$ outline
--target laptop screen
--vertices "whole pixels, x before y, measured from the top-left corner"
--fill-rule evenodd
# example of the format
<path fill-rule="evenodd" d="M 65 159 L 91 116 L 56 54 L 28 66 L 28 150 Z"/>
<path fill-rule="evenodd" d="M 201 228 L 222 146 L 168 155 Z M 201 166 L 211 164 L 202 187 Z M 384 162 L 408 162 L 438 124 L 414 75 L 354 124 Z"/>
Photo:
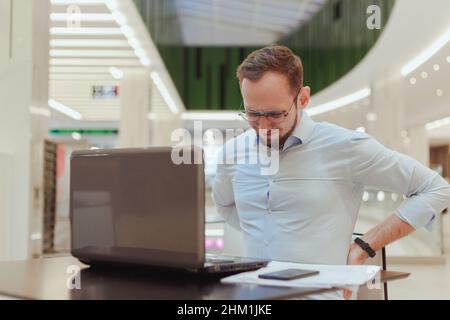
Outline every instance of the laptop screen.
<path fill-rule="evenodd" d="M 151 148 L 147 149 L 123 149 L 74 152 L 71 161 L 71 207 L 72 255 L 89 260 L 115 261 L 144 264 L 171 265 L 197 265 L 203 263 L 204 249 L 204 176 L 202 164 L 187 164 L 175 165 L 171 160 L 171 148 Z"/>

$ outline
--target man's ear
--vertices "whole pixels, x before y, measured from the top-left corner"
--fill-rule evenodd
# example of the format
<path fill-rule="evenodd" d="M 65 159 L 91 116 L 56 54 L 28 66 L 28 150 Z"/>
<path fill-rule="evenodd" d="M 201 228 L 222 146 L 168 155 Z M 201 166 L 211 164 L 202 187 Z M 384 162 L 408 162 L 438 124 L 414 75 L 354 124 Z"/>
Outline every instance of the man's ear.
<path fill-rule="evenodd" d="M 311 90 L 310 87 L 306 86 L 304 86 L 301 90 L 299 95 L 298 98 L 298 104 L 299 108 L 304 109 L 309 104 L 310 98 L 310 94 Z"/>

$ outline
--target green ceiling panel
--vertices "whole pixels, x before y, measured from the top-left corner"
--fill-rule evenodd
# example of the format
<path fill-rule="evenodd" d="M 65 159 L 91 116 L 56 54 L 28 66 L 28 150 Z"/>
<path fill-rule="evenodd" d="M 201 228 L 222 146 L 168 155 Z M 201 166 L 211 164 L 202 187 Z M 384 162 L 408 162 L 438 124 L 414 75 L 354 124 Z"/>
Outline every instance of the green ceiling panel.
<path fill-rule="evenodd" d="M 304 66 L 304 83 L 312 88 L 312 92 L 315 93 L 329 86 L 347 73 L 361 61 L 377 40 L 388 19 L 396 0 L 330 0 L 308 23 L 278 42 L 289 47 L 302 58 Z M 235 73 L 240 62 L 251 52 L 258 48 L 250 47 L 187 47 L 182 45 L 181 28 L 175 10 L 174 0 L 135 0 L 138 9 L 141 13 L 183 101 L 189 110 L 237 110 L 240 106 L 241 98 Z M 368 5 L 378 5 L 381 9 L 381 30 L 369 30 L 366 25 L 368 16 L 366 12 Z"/>

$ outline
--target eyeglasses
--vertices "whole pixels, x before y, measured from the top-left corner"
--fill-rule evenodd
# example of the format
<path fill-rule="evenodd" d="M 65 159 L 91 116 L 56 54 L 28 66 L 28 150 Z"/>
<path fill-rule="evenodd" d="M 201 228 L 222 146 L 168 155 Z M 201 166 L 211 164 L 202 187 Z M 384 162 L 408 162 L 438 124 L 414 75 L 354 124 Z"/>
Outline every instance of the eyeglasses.
<path fill-rule="evenodd" d="M 288 115 L 292 109 L 292 107 L 297 104 L 296 103 L 300 90 L 295 97 L 290 107 L 287 111 L 277 111 L 259 112 L 251 110 L 245 110 L 239 113 L 238 115 L 242 117 L 242 118 L 250 123 L 253 123 L 258 122 L 260 117 L 262 116 L 266 117 L 267 120 L 273 123 L 279 123 L 283 122 Z"/>

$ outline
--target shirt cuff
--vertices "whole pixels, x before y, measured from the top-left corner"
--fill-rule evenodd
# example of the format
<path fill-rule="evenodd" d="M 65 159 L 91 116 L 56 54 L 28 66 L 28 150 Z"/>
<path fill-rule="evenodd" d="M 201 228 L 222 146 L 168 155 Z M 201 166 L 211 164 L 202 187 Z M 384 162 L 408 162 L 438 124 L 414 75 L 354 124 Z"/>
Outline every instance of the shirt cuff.
<path fill-rule="evenodd" d="M 436 216 L 437 214 L 433 208 L 424 200 L 419 197 L 421 196 L 413 196 L 406 199 L 397 209 L 395 213 L 400 219 L 406 222 L 412 226 L 416 230 L 424 227 L 428 230 L 431 231 L 433 225 L 436 220 Z"/>

